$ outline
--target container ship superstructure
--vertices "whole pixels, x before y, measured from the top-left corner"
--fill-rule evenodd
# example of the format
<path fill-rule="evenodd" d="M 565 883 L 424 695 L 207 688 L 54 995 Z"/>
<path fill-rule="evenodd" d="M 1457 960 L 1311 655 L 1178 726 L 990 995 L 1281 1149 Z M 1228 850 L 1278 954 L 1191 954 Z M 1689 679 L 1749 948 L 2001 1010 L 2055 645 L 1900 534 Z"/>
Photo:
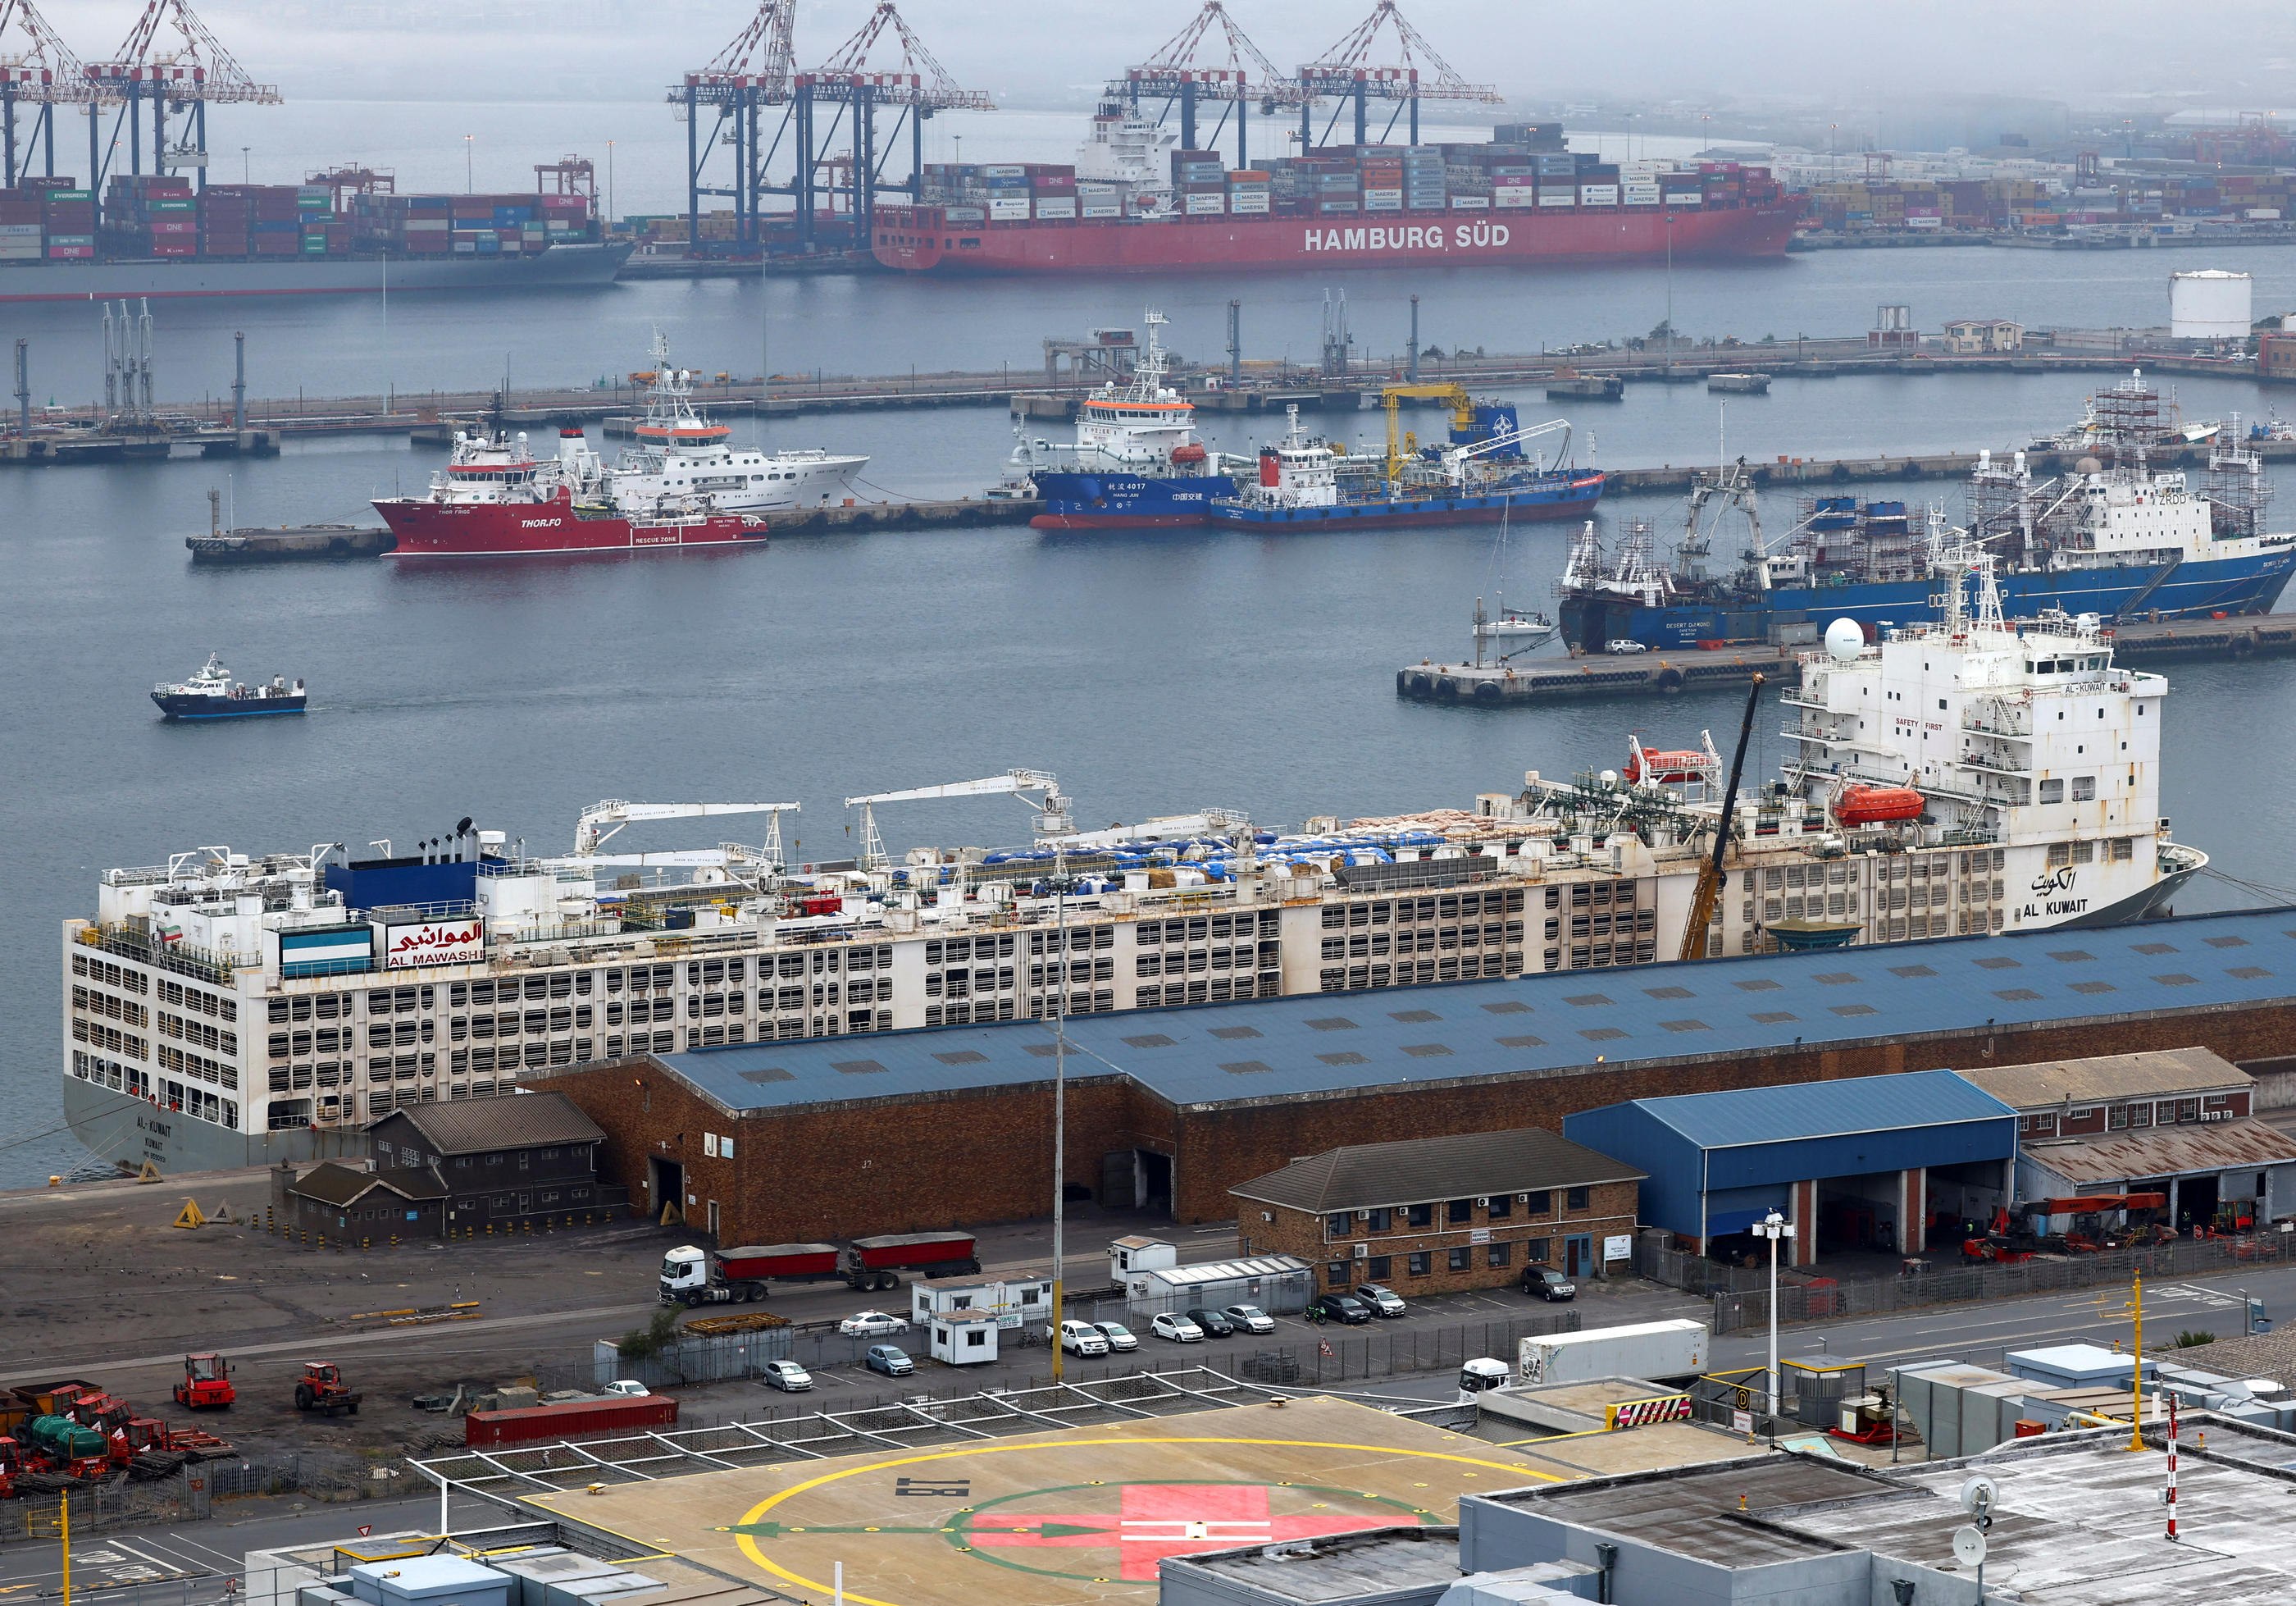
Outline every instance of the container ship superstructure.
<path fill-rule="evenodd" d="M 502 1095 L 545 1067 L 737 1042 L 795 1039 L 1101 1012 L 1648 964 L 1676 957 L 1721 811 L 1721 768 L 1710 743 L 1653 754 L 1629 741 L 1626 778 L 1610 772 L 1478 795 L 1471 808 L 1344 822 L 1327 817 L 1281 836 L 1223 810 L 1079 834 L 1051 775 L 1021 770 L 961 790 L 1039 792 L 1038 838 L 1004 851 L 916 849 L 893 859 L 865 816 L 857 861 L 784 865 L 779 818 L 796 804 L 599 804 L 581 816 L 569 856 L 527 857 L 502 832 L 460 828 L 425 854 L 342 861 L 333 850 L 252 856 L 209 847 L 100 876 L 94 911 L 63 926 L 63 1106 L 81 1141 L 111 1161 L 169 1172 L 360 1150 L 362 1124 L 399 1106 Z M 2110 642 L 2087 623 L 2056 617 L 2014 629 L 1957 588 L 1946 619 L 1866 647 L 1849 626 L 1802 663 L 1784 778 L 1738 800 L 1726 893 L 1696 952 L 1715 956 L 1824 943 L 1868 943 L 2115 923 L 2160 913 L 2207 856 L 2172 841 L 2160 815 L 2158 761 L 2166 681 L 2115 666 Z M 603 851 L 625 823 L 744 812 L 771 815 L 763 844 L 651 853 Z"/>
<path fill-rule="evenodd" d="M 396 194 L 390 175 L 358 169 L 321 175 L 303 186 L 211 183 L 195 191 L 190 182 L 163 174 L 112 177 L 101 197 L 71 177 L 25 177 L 0 193 L 0 302 L 146 297 L 350 293 L 455 289 L 505 289 L 611 284 L 633 247 L 603 240 L 589 195 L 582 194 Z M 589 166 L 573 158 L 551 171 Z"/>
<path fill-rule="evenodd" d="M 1175 137 L 1124 95 L 1103 101 L 1075 164 L 927 164 L 916 203 L 877 202 L 870 247 L 885 268 L 947 274 L 1088 274 L 1331 268 L 1352 266 L 1577 263 L 1783 257 L 1799 210 L 1766 169 L 1733 162 L 1607 161 L 1567 149 L 1561 123 L 1501 125 L 1488 144 L 1357 144 L 1324 147 L 1256 168 L 1226 169 L 1218 152 L 1175 149 Z"/>
<path fill-rule="evenodd" d="M 2157 472 L 2147 459 L 2165 443 L 2159 395 L 2139 372 L 2092 399 L 2085 426 L 2096 451 L 2062 476 L 2035 476 L 2022 450 L 2004 462 L 1982 452 L 1968 484 L 1968 527 L 1999 557 L 1999 589 L 2005 614 L 2017 619 L 2052 610 L 2116 622 L 2269 614 L 2296 569 L 2296 533 L 2267 533 L 2269 487 L 2259 456 L 2225 432 L 2210 443 L 2206 485 L 2196 490 L 2183 472 Z M 1938 584 L 1948 527 L 1941 515 L 1896 500 L 1826 495 L 1805 498 L 1798 523 L 1775 542 L 1762 536 L 1753 477 L 1742 461 L 1702 476 L 1691 492 L 1683 535 L 1670 563 L 1660 560 L 1650 525 L 1635 522 L 1606 549 L 1590 526 L 1574 544 L 1556 589 L 1562 631 L 1573 648 L 1592 653 L 1620 640 L 1672 649 L 1703 643 L 1809 638 L 1831 619 L 1847 617 L 1874 632 L 1924 616 Z"/>

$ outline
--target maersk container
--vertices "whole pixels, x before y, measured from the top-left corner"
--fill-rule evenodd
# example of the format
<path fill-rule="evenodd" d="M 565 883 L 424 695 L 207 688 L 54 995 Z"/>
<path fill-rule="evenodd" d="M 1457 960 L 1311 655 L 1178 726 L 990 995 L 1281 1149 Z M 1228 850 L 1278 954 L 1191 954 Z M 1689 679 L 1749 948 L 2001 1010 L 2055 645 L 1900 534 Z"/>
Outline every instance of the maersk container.
<path fill-rule="evenodd" d="M 1521 1339 L 1516 1369 L 1517 1382 L 1525 1386 L 1581 1382 L 1610 1376 L 1656 1380 L 1699 1375 L 1707 1367 L 1710 1334 L 1703 1323 L 1680 1319 Z"/>
<path fill-rule="evenodd" d="M 642 1396 L 565 1402 L 529 1407 L 468 1412 L 465 1419 L 465 1442 L 467 1447 L 485 1447 L 676 1426 L 678 1404 L 674 1397 L 649 1394 Z"/>

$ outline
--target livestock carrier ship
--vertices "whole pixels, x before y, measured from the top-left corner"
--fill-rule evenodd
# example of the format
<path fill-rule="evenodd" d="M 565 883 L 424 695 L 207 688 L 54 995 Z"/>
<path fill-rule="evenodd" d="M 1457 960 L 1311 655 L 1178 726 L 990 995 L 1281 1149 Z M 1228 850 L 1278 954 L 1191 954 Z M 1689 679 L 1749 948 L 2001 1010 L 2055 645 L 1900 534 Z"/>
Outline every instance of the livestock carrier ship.
<path fill-rule="evenodd" d="M 336 849 L 253 855 L 206 847 L 99 876 L 93 911 L 63 923 L 62 1102 L 75 1133 L 106 1159 L 171 1172 L 362 1150 L 364 1124 L 407 1104 L 500 1096 L 547 1067 L 727 1044 L 1113 1011 L 1648 964 L 1676 956 L 1721 815 L 1722 770 L 1710 743 L 1653 754 L 1629 741 L 1628 778 L 1607 773 L 1480 795 L 1471 807 L 1267 831 L 1226 810 L 1078 834 L 1052 776 L 1034 770 L 852 803 L 1007 792 L 1037 801 L 1038 837 L 1015 848 L 885 852 L 872 812 L 861 820 L 861 857 L 840 863 L 784 864 L 779 821 L 796 803 L 597 804 L 578 819 L 570 855 L 526 857 L 501 832 L 458 827 L 426 854 L 343 861 Z M 2160 813 L 2158 757 L 2167 682 L 2116 667 L 2108 638 L 2062 616 L 2009 628 L 1975 559 L 1940 621 L 1866 647 L 1847 626 L 1802 663 L 1783 780 L 1736 802 L 1725 893 L 1697 952 L 1733 955 L 1818 940 L 1870 944 L 2115 923 L 2160 913 L 2207 856 L 2172 841 Z M 762 845 L 648 852 L 607 851 L 628 822 L 765 813 Z"/>
<path fill-rule="evenodd" d="M 2241 441 L 2221 437 L 2210 443 L 2206 484 L 2195 489 L 2184 473 L 2154 471 L 2147 455 L 2181 447 L 2162 426 L 2159 395 L 2139 373 L 2093 399 L 2085 427 L 2095 450 L 2063 476 L 2037 477 L 2021 450 L 2004 463 L 1983 452 L 1968 484 L 1968 528 L 1999 556 L 2002 606 L 2013 619 L 2055 610 L 2107 622 L 2269 614 L 2296 569 L 2296 535 L 2266 532 L 2269 488 L 2259 457 Z M 1650 525 L 1633 522 L 1607 549 L 1590 525 L 1574 543 L 1556 589 L 1562 631 L 1574 649 L 1593 653 L 1621 640 L 1652 647 L 1687 647 L 1703 641 L 1766 641 L 1847 616 L 1868 632 L 1923 617 L 1936 591 L 1948 527 L 1941 515 L 1892 499 L 1806 497 L 1798 523 L 1778 539 L 1764 539 L 1753 478 L 1742 461 L 1700 478 L 1689 497 L 1684 531 L 1670 564 L 1660 560 Z"/>
<path fill-rule="evenodd" d="M 1489 144 L 1326 146 L 1255 168 L 1224 169 L 1218 152 L 1180 151 L 1158 120 L 1119 95 L 1102 103 L 1076 164 L 928 164 L 916 204 L 881 202 L 873 213 L 870 247 L 881 266 L 915 273 L 1099 275 L 1130 272 L 1297 270 L 1370 266 L 1499 265 L 1784 257 L 1800 209 L 1766 169 L 1731 162 L 1604 161 L 1566 149 L 1561 124 L 1503 125 Z"/>

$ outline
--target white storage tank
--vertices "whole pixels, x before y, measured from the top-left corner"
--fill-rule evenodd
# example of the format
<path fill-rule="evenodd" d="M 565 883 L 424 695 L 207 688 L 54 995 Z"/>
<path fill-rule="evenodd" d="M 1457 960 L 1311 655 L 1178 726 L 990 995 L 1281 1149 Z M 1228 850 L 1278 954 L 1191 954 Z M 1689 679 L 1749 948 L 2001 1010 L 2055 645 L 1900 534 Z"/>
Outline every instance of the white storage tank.
<path fill-rule="evenodd" d="M 2252 317 L 2252 281 L 2249 273 L 2221 270 L 2195 270 L 2172 273 L 2170 283 L 2171 334 L 2174 338 L 2198 340 L 2245 340 L 2250 333 Z"/>

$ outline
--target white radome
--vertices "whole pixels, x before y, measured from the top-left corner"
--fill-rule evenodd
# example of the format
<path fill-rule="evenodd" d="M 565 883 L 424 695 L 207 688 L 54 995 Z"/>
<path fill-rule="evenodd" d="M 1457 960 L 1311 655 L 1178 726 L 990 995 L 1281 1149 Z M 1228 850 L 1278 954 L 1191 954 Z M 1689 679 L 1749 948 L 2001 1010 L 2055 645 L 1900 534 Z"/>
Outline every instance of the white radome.
<path fill-rule="evenodd" d="M 1836 661 L 1846 663 L 1855 661 L 1865 649 L 1866 642 L 1863 630 L 1856 622 L 1847 618 L 1838 618 L 1826 628 L 1824 639 L 1826 651 Z"/>

